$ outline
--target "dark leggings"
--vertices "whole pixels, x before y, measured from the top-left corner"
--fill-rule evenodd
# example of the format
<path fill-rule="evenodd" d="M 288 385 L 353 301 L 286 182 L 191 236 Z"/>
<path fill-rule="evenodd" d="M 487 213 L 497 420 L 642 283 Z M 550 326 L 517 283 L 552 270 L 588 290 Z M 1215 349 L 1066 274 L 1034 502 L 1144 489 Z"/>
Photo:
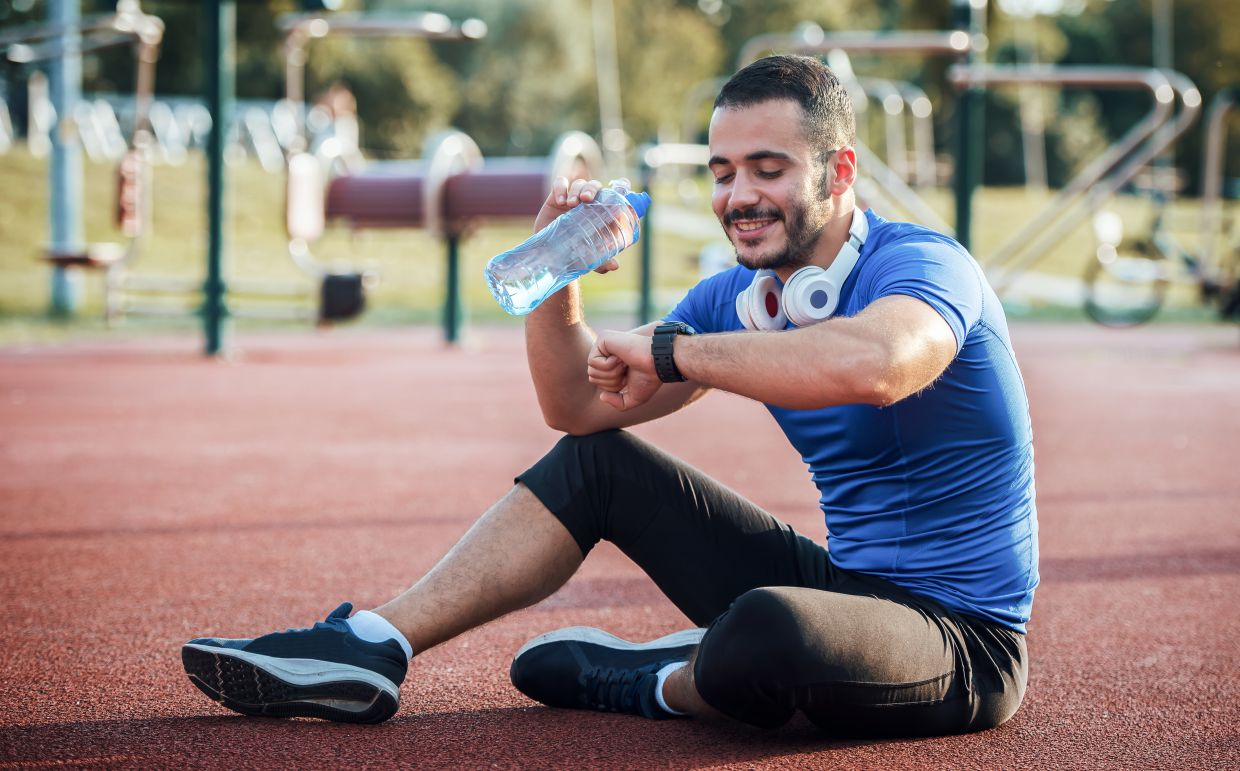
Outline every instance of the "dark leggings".
<path fill-rule="evenodd" d="M 799 708 L 824 731 L 843 736 L 912 736 L 962 733 L 997 726 L 1013 714 L 1021 702 L 1027 677 L 1025 636 L 1004 627 L 949 610 L 934 601 L 910 593 L 885 580 L 834 567 L 824 547 L 808 539 L 701 472 L 625 432 L 609 431 L 582 437 L 565 437 L 542 459 L 519 478 L 564 524 L 586 555 L 599 540 L 611 541 L 640 566 L 695 625 L 710 626 L 698 650 L 694 672 L 697 689 L 708 705 L 737 720 L 766 728 L 785 724 Z"/>

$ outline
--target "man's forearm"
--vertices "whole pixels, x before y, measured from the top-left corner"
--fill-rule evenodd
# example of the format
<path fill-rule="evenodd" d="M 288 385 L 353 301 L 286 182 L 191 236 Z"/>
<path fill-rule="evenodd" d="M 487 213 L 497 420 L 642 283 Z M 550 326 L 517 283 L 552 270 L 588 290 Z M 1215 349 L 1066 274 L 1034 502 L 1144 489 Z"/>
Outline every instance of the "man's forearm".
<path fill-rule="evenodd" d="M 875 373 L 881 369 L 881 349 L 871 339 L 843 330 L 827 330 L 823 324 L 818 327 L 774 333 L 753 333 L 743 332 L 677 337 L 674 350 L 675 363 L 683 375 L 691 380 L 777 406 L 794 409 L 812 409 L 841 404 L 879 402 Z"/>
<path fill-rule="evenodd" d="M 561 430 L 570 430 L 571 419 L 595 400 L 595 390 L 586 379 L 586 360 L 594 339 L 594 332 L 585 322 L 579 287 L 573 282 L 549 298 L 526 317 L 525 332 L 528 364 L 543 415 L 548 425 Z"/>

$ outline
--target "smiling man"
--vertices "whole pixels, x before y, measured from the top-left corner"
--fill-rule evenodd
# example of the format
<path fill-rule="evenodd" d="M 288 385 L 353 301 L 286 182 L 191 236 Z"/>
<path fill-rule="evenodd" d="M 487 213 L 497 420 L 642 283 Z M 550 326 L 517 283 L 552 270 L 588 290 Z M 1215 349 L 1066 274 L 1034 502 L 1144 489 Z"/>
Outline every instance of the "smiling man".
<path fill-rule="evenodd" d="M 649 642 L 633 643 L 596 629 L 573 627 L 536 637 L 515 654 L 510 673 L 517 689 L 549 706 L 627 712 L 653 719 L 719 715 L 763 727 L 781 726 L 799 709 L 830 734 L 849 736 L 914 736 L 976 731 L 998 725 L 1015 713 L 1025 692 L 1028 662 L 1024 633 L 1038 579 L 1031 428 L 1025 394 L 1000 305 L 974 260 L 953 240 L 916 225 L 888 222 L 855 206 L 854 118 L 848 95 L 830 71 L 814 58 L 778 56 L 761 60 L 734 75 L 717 98 L 709 138 L 716 214 L 736 249 L 739 266 L 697 284 L 660 324 L 625 332 L 594 332 L 585 321 L 578 287 L 572 283 L 529 315 L 525 332 L 531 372 L 546 423 L 568 434 L 518 481 L 429 573 L 389 604 L 350 616 L 347 603 L 313 627 L 246 639 L 201 638 L 183 646 L 183 661 L 192 682 L 210 696 L 242 714 L 300 715 L 374 723 L 393 715 L 410 658 L 470 628 L 543 599 L 564 584 L 599 540 L 611 540 L 638 564 L 697 627 Z M 829 540 L 805 538 L 708 476 L 619 429 L 663 416 L 690 404 L 713 388 L 761 401 L 803 457 L 819 492 Z M 598 181 L 560 179 L 535 223 L 536 229 L 599 191 Z M 769 460 L 747 455 L 744 439 L 722 431 L 744 462 L 760 467 Z"/>

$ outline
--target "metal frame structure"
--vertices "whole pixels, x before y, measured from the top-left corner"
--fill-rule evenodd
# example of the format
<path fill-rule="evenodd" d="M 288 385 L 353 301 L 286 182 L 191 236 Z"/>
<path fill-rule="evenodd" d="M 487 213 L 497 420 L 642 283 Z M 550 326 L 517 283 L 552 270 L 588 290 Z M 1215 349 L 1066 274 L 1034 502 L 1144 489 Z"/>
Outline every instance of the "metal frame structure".
<path fill-rule="evenodd" d="M 1222 225 L 1222 193 L 1227 119 L 1230 112 L 1240 100 L 1240 86 L 1232 86 L 1221 91 L 1210 101 L 1206 118 L 1205 151 L 1203 155 L 1202 182 L 1202 228 L 1200 261 L 1206 265 L 1215 265 L 1218 236 Z M 1235 281 L 1240 277 L 1232 276 Z"/>
<path fill-rule="evenodd" d="M 285 78 L 285 99 L 293 107 L 302 141 L 306 143 L 305 130 L 305 66 L 308 59 L 307 49 L 311 40 L 323 38 L 333 34 L 364 38 L 401 38 L 414 37 L 432 40 L 479 40 L 487 35 L 486 23 L 473 17 L 457 23 L 443 14 L 426 12 L 404 14 L 397 16 L 379 16 L 361 13 L 343 13 L 325 14 L 317 13 L 284 15 L 277 22 L 277 27 L 284 34 Z M 304 145 L 292 148 L 293 152 L 305 149 Z"/>
<path fill-rule="evenodd" d="M 125 244 L 100 243 L 83 245 L 81 233 L 81 156 L 59 130 L 53 129 L 53 155 L 49 173 L 51 240 L 44 256 L 53 267 L 51 294 L 53 315 L 69 315 L 76 304 L 66 271 L 76 267 L 107 269 L 106 313 L 110 319 L 117 310 L 112 288 L 122 264 L 133 260 L 140 251 L 150 218 L 149 171 L 145 156 L 151 140 L 149 114 L 154 92 L 155 68 L 165 28 L 160 18 L 144 13 L 136 0 L 120 0 L 115 13 L 79 18 L 76 7 L 66 4 L 53 5 L 52 12 L 59 15 L 51 22 L 26 24 L 0 32 L 0 44 L 8 60 L 22 65 L 45 61 L 53 62 L 53 99 L 59 102 L 57 120 L 64 120 L 80 102 L 80 54 L 126 44 L 135 47 L 135 113 L 128 148 L 122 161 L 118 196 L 129 200 L 118 201 L 119 223 L 129 242 Z"/>
<path fill-rule="evenodd" d="M 957 88 L 1011 85 L 1042 85 L 1081 88 L 1144 89 L 1153 96 L 1153 107 L 1138 123 L 1083 169 L 1034 217 L 982 261 L 997 292 L 1002 293 L 1024 269 L 1035 263 L 1055 241 L 1065 236 L 1106 199 L 1116 192 L 1188 129 L 1200 112 L 1202 97 L 1191 81 L 1180 73 L 1148 68 L 1029 65 L 958 65 L 949 70 L 949 78 Z M 1073 210 L 1083 197 L 1086 205 Z M 1177 99 L 1182 106 L 1178 113 L 1174 110 Z"/>
<path fill-rule="evenodd" d="M 1202 304 L 1217 303 L 1220 319 L 1240 321 L 1240 251 L 1227 261 L 1217 253 L 1217 239 L 1222 229 L 1222 185 L 1227 116 L 1240 94 L 1240 89 L 1232 86 L 1216 94 L 1207 111 L 1202 174 L 1200 244 L 1195 253 L 1180 245 L 1163 224 L 1167 210 L 1165 193 L 1155 185 L 1153 192 L 1156 208 L 1149 237 L 1129 244 L 1135 255 L 1120 254 L 1117 249 L 1123 241 L 1122 222 L 1116 214 L 1103 210 L 1095 216 L 1095 236 L 1098 246 L 1086 272 L 1085 311 L 1095 321 L 1106 326 L 1131 327 L 1153 319 L 1163 307 L 1170 286 L 1175 279 L 1187 277 L 1196 283 Z M 1109 299 L 1104 300 L 1108 290 L 1116 287 L 1140 301 L 1117 309 Z"/>
<path fill-rule="evenodd" d="M 976 17 L 984 10 L 985 2 L 978 4 L 956 0 L 955 4 L 965 8 L 960 29 L 939 31 L 825 32 L 815 24 L 803 24 L 791 33 L 774 33 L 757 36 L 743 46 L 738 57 L 738 66 L 745 66 L 771 50 L 806 55 L 870 53 L 888 53 L 942 55 L 968 62 L 985 50 L 987 43 Z M 970 170 L 978 161 L 969 157 L 976 149 L 971 139 L 980 120 L 974 109 L 965 105 L 960 111 L 956 173 L 956 228 L 951 227 L 909 186 L 902 175 L 888 167 L 873 151 L 860 142 L 856 147 L 861 167 L 872 181 L 872 185 L 862 185 L 861 193 L 870 200 L 894 202 L 930 226 L 957 237 L 965 247 L 969 246 L 972 189 L 976 186 L 976 173 Z M 851 86 L 854 91 L 865 91 L 855 79 Z"/>

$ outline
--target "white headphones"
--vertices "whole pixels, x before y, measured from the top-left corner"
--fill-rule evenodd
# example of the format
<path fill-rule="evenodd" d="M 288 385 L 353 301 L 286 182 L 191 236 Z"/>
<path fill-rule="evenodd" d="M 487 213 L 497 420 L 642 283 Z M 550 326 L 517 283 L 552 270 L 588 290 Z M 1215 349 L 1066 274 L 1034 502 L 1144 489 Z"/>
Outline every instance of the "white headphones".
<path fill-rule="evenodd" d="M 825 269 L 811 265 L 803 267 L 794 272 L 782 287 L 775 273 L 769 270 L 759 270 L 748 288 L 736 297 L 736 313 L 746 329 L 758 331 L 775 331 L 784 329 L 789 320 L 798 327 L 808 326 L 831 317 L 837 309 L 843 285 L 856 264 L 868 234 L 868 219 L 859 207 L 854 209 L 848 238 L 829 267 Z"/>

